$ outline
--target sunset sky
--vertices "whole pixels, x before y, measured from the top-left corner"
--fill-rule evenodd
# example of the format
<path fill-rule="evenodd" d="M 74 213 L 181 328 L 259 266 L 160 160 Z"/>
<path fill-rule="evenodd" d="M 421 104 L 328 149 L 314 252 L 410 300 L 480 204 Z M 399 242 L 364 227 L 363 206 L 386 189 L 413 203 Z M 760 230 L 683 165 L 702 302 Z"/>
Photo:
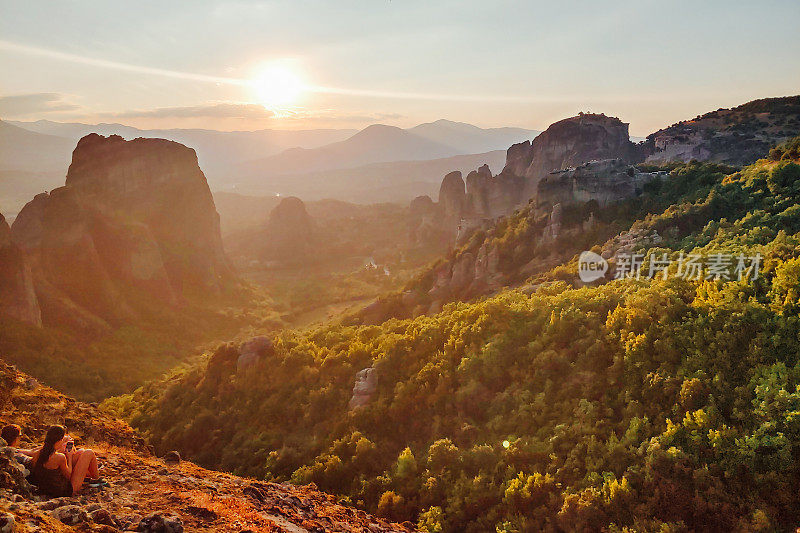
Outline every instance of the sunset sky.
<path fill-rule="evenodd" d="M 445 118 L 485 126 L 518 126 L 539 129 L 558 119 L 584 111 L 606 112 L 631 123 L 632 135 L 644 135 L 666 125 L 721 106 L 730 107 L 755 98 L 800 94 L 800 1 L 622 1 L 602 2 L 420 1 L 412 0 L 215 2 L 1 1 L 0 6 L 0 119 L 123 123 L 141 127 L 201 127 L 217 129 L 304 128 L 357 128 L 376 122 L 404 126 Z"/>

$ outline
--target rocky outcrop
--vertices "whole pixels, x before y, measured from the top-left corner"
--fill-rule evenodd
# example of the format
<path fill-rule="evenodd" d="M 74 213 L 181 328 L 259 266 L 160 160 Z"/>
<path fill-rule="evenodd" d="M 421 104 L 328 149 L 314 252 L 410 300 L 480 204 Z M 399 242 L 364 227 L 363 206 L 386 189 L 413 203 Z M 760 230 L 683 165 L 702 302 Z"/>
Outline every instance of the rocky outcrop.
<path fill-rule="evenodd" d="M 34 325 L 41 325 L 41 313 L 34 288 L 32 275 L 30 267 L 26 260 L 24 252 L 12 241 L 10 228 L 2 214 L 0 214 L 0 313 Z"/>
<path fill-rule="evenodd" d="M 459 172 L 448 174 L 442 184 L 439 203 L 445 210 L 449 218 L 459 220 L 456 243 L 464 243 L 476 228 L 485 228 L 494 220 L 525 206 L 530 201 L 538 202 L 539 183 L 553 172 L 580 166 L 589 162 L 613 160 L 626 164 L 639 160 L 641 154 L 629 139 L 628 125 L 616 118 L 598 114 L 581 114 L 555 123 L 532 141 L 515 144 L 508 149 L 506 165 L 500 174 L 493 176 L 486 165 L 468 174 L 464 186 Z M 584 178 L 575 191 L 575 197 L 592 199 L 596 188 L 597 195 L 624 196 L 631 187 L 603 176 L 604 181 L 614 181 L 612 189 L 621 189 L 607 191 L 608 183 L 592 184 L 588 172 L 582 171 Z M 600 176 L 604 166 L 597 164 L 593 168 L 594 175 Z"/>
<path fill-rule="evenodd" d="M 593 160 L 620 159 L 630 162 L 637 160 L 638 154 L 635 145 L 630 141 L 628 125 L 617 118 L 599 114 L 582 114 L 562 120 L 551 125 L 529 144 L 514 145 L 508 150 L 506 166 L 502 172 L 525 178 L 525 189 L 523 194 L 527 199 L 535 196 L 538 182 L 553 171 L 577 166 Z"/>
<path fill-rule="evenodd" d="M 428 248 L 433 245 L 445 250 L 448 244 L 452 244 L 452 221 L 446 223 L 444 212 L 441 205 L 434 202 L 428 195 L 416 197 L 410 204 L 408 210 L 408 241 L 410 250 Z"/>
<path fill-rule="evenodd" d="M 356 375 L 355 382 L 351 398 L 348 405 L 349 409 L 355 409 L 367 405 L 374 395 L 377 389 L 378 379 L 378 374 L 376 369 L 371 367 L 360 370 Z"/>
<path fill-rule="evenodd" d="M 286 197 L 271 211 L 263 231 L 258 238 L 262 241 L 255 245 L 261 247 L 260 256 L 265 263 L 280 266 L 287 266 L 301 264 L 312 259 L 316 253 L 318 244 L 316 232 L 313 222 L 306 209 L 305 204 L 297 197 Z"/>
<path fill-rule="evenodd" d="M 52 423 L 64 424 L 80 446 L 90 446 L 97 454 L 107 486 L 101 489 L 84 489 L 80 496 L 48 499 L 30 493 L 29 485 L 24 481 L 24 470 L 7 447 L 0 447 L 0 524 L 13 524 L 21 531 L 44 531 L 56 533 L 78 531 L 104 533 L 115 531 L 136 531 L 154 533 L 190 531 L 211 531 L 223 533 L 240 533 L 246 531 L 349 531 L 365 533 L 403 533 L 416 530 L 409 524 L 395 524 L 353 508 L 338 504 L 333 496 L 321 492 L 313 485 L 303 486 L 257 481 L 201 468 L 189 461 L 166 462 L 153 456 L 144 442 L 129 426 L 94 406 L 78 402 L 44 386 L 27 387 L 28 377 L 0 360 L 0 382 L 8 399 L 0 408 L 0 424 L 13 423 L 22 426 L 24 436 L 33 442 L 25 444 L 41 443 L 47 428 Z"/>
<path fill-rule="evenodd" d="M 79 140 L 67 175 L 66 186 L 74 189 L 88 203 L 105 212 L 126 216 L 143 225 L 149 230 L 161 254 L 163 265 L 174 288 L 181 292 L 184 287 L 219 288 L 224 278 L 231 275 L 223 250 L 218 216 L 205 176 L 198 165 L 196 151 L 178 143 L 161 139 L 138 138 L 128 142 L 118 136 L 103 137 L 96 134 L 91 134 Z M 150 258 L 145 251 L 140 267 L 158 268 L 148 265 Z"/>
<path fill-rule="evenodd" d="M 447 174 L 444 178 L 440 187 L 438 201 L 444 212 L 445 216 L 452 218 L 460 218 L 462 214 L 465 204 L 465 184 L 460 171 L 455 171 Z"/>
<path fill-rule="evenodd" d="M 664 179 L 668 177 L 668 172 L 642 172 L 621 159 L 604 160 L 588 162 L 573 168 L 551 172 L 538 183 L 536 198 L 537 206 L 545 210 L 557 204 L 568 205 L 585 203 L 593 200 L 601 208 L 622 200 L 641 194 L 643 185 L 655 179 Z"/>
<path fill-rule="evenodd" d="M 693 160 L 739 165 L 749 164 L 767 155 L 771 147 L 800 134 L 800 96 L 756 100 L 731 109 L 719 109 L 686 121 L 682 121 L 649 135 L 643 149 L 649 163 L 661 163 L 675 161 L 687 162 Z"/>
<path fill-rule="evenodd" d="M 466 208 L 463 213 L 463 217 L 469 219 L 493 219 L 511 212 L 528 201 L 524 197 L 525 181 L 523 177 L 506 172 L 493 177 L 488 167 L 484 165 L 476 171 L 468 173 L 466 184 Z"/>
<path fill-rule="evenodd" d="M 554 241 L 558 238 L 561 232 L 562 218 L 562 207 L 561 203 L 556 203 L 552 206 L 552 210 L 549 216 L 547 225 L 546 225 L 542 234 L 542 238 L 544 242 Z"/>
<path fill-rule="evenodd" d="M 422 196 L 419 196 L 413 199 L 409 205 L 409 211 L 411 216 L 415 218 L 420 218 L 435 215 L 437 210 L 436 204 L 427 194 Z"/>
<path fill-rule="evenodd" d="M 249 368 L 255 366 L 264 358 L 274 353 L 274 349 L 272 340 L 264 336 L 257 336 L 243 343 L 239 349 L 239 355 L 236 362 L 237 372 L 240 373 Z"/>
<path fill-rule="evenodd" d="M 44 325 L 69 324 L 86 331 L 96 331 L 146 313 L 153 304 L 176 306 L 191 298 L 219 292 L 234 280 L 222 248 L 218 217 L 210 191 L 193 150 L 177 143 L 160 139 L 136 139 L 128 142 L 118 136 L 103 137 L 92 133 L 80 140 L 74 152 L 65 186 L 37 196 L 22 209 L 11 228 L 12 241 L 25 252 L 30 261 Z"/>

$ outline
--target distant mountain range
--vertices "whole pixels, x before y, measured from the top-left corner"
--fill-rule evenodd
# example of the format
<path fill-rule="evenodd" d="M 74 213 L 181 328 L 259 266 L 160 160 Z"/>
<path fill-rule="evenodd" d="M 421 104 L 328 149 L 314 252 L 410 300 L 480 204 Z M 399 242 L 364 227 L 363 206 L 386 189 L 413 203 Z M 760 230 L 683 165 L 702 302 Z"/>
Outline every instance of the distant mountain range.
<path fill-rule="evenodd" d="M 268 129 L 252 131 L 223 131 L 199 129 L 162 129 L 144 130 L 121 124 L 111 123 L 91 124 L 55 122 L 44 120 L 33 122 L 8 122 L 14 125 L 37 133 L 66 138 L 73 141 L 69 153 L 80 138 L 90 133 L 98 133 L 105 136 L 116 134 L 128 139 L 139 137 L 162 138 L 172 140 L 193 148 L 197 151 L 200 164 L 204 171 L 209 174 L 228 173 L 231 166 L 242 162 L 275 154 L 287 149 L 296 147 L 313 148 L 343 140 L 355 134 L 358 130 L 348 129 L 281 130 Z"/>
<path fill-rule="evenodd" d="M 66 169 L 72 150 L 75 146 L 75 142 L 69 138 L 41 132 L 37 132 L 0 120 L 0 170 L 44 171 Z"/>
<path fill-rule="evenodd" d="M 538 132 L 516 128 L 504 128 L 482 129 L 469 124 L 441 120 L 406 129 L 378 124 L 367 127 L 346 140 L 311 149 L 296 148 L 268 157 L 248 162 L 243 167 L 243 177 L 250 178 L 271 179 L 278 175 L 299 174 L 337 169 L 352 168 L 379 162 L 430 160 L 506 149 L 509 145 L 535 136 Z"/>
<path fill-rule="evenodd" d="M 429 194 L 435 190 L 442 175 L 453 168 L 471 169 L 486 163 L 495 171 L 502 167 L 503 156 L 489 152 L 506 149 L 510 144 L 534 137 L 539 132 L 518 128 L 480 128 L 469 124 L 440 120 L 406 129 L 376 124 L 359 131 L 349 129 L 224 131 L 193 129 L 144 130 L 120 124 L 63 123 L 41 120 L 34 122 L 0 121 L 0 209 L 13 217 L 24 202 L 35 194 L 59 186 L 63 181 L 72 151 L 80 138 L 92 132 L 104 135 L 116 134 L 128 139 L 139 137 L 166 138 L 194 148 L 212 189 L 234 191 L 245 194 L 266 194 L 299 195 L 305 199 L 334 198 L 360 202 L 383 201 L 406 201 L 420 194 Z"/>

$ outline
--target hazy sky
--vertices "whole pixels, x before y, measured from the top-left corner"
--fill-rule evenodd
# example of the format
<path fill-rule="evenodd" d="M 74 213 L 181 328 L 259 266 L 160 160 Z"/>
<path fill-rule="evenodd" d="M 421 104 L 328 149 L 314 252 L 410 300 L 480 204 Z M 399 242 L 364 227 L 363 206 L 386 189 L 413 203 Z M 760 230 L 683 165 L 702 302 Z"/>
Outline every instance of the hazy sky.
<path fill-rule="evenodd" d="M 542 129 L 555 120 L 584 111 L 606 112 L 631 123 L 631 134 L 642 136 L 663 126 L 720 107 L 731 107 L 755 98 L 800 93 L 800 1 L 770 1 L 497 1 L 335 0 L 225 1 L 0 1 L 0 116 L 4 119 L 121 122 L 141 127 L 201 127 L 225 129 L 359 127 L 376 122 L 404 126 L 444 118 L 488 126 L 510 125 Z M 294 102 L 268 109 L 250 81 L 265 63 L 299 78 L 305 88 Z"/>

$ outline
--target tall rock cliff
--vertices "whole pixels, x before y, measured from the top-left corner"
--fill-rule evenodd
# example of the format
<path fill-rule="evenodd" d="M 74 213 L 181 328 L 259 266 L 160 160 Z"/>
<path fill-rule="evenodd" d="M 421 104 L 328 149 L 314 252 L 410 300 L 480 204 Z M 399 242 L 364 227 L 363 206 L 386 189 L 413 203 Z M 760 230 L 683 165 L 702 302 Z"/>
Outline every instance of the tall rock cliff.
<path fill-rule="evenodd" d="M 0 314 L 4 314 L 19 320 L 36 325 L 41 325 L 41 314 L 34 288 L 31 270 L 25 258 L 24 252 L 12 242 L 10 227 L 1 213 L 0 215 Z"/>
<path fill-rule="evenodd" d="M 81 139 L 73 154 L 73 159 L 67 174 L 66 185 L 72 188 L 89 203 L 106 213 L 123 215 L 147 227 L 158 245 L 171 285 L 180 291 L 185 285 L 218 288 L 223 279 L 230 275 L 221 240 L 218 214 L 204 174 L 198 165 L 197 156 L 193 149 L 172 141 L 142 138 L 126 141 L 118 136 L 103 137 L 95 133 Z"/>
<path fill-rule="evenodd" d="M 598 114 L 581 114 L 555 123 L 533 140 L 513 145 L 508 149 L 506 165 L 500 174 L 493 176 L 487 165 L 469 173 L 464 184 L 460 172 L 449 173 L 444 179 L 440 190 L 439 205 L 449 220 L 456 220 L 455 243 L 463 243 L 476 229 L 489 227 L 492 221 L 526 205 L 531 200 L 538 204 L 539 183 L 552 173 L 596 161 L 614 160 L 625 166 L 640 159 L 639 149 L 629 140 L 628 125 L 616 118 Z M 613 180 L 599 180 L 596 184 L 586 183 L 576 192 L 575 199 L 582 198 L 594 190 L 600 196 L 615 198 L 635 190 L 632 178 L 630 184 L 623 183 L 627 175 L 627 167 L 620 176 L 618 172 Z M 614 190 L 604 191 L 605 185 L 611 186 Z"/>
<path fill-rule="evenodd" d="M 464 209 L 465 203 L 465 184 L 460 171 L 455 171 L 447 174 L 444 178 L 440 187 L 439 196 L 438 200 L 446 217 L 460 218 Z"/>
<path fill-rule="evenodd" d="M 632 161 L 637 158 L 636 146 L 629 139 L 628 124 L 614 117 L 609 117 L 603 114 L 583 114 L 565 119 L 553 124 L 531 142 L 514 145 L 507 151 L 507 162 L 503 172 L 526 178 L 524 194 L 528 199 L 534 195 L 539 181 L 552 171 L 573 167 L 594 160 L 617 159 Z"/>
<path fill-rule="evenodd" d="M 160 139 L 136 139 L 128 142 L 118 136 L 104 137 L 92 133 L 79 141 L 69 168 L 65 186 L 37 196 L 22 209 L 11 228 L 12 240 L 29 256 L 45 325 L 68 323 L 83 330 L 95 331 L 141 315 L 154 305 L 178 305 L 190 298 L 217 292 L 235 279 L 223 252 L 217 213 L 206 181 L 193 150 L 177 143 Z"/>

